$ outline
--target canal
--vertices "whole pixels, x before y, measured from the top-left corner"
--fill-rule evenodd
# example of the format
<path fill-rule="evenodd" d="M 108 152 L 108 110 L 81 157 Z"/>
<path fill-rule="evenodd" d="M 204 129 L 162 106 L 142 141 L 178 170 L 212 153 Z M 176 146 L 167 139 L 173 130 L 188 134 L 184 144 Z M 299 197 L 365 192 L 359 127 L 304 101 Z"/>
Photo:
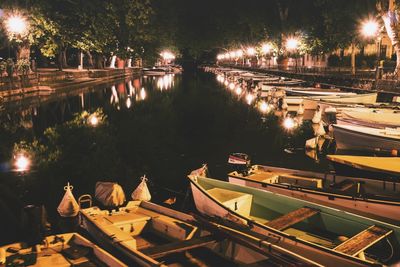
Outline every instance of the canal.
<path fill-rule="evenodd" d="M 128 199 L 139 182 L 141 176 L 146 175 L 154 202 L 162 202 L 167 199 L 177 200 L 171 207 L 179 209 L 190 209 L 190 196 L 184 200 L 188 186 L 186 175 L 204 163 L 208 164 L 211 177 L 224 179 L 229 169 L 227 162 L 229 154 L 235 152 L 247 153 L 255 163 L 323 171 L 329 167 L 325 162 L 318 164 L 301 150 L 291 150 L 290 154 L 286 148 L 303 146 L 305 137 L 311 137 L 307 127 L 291 132 L 286 131 L 274 115 L 262 116 L 258 110 L 233 94 L 217 81 L 213 74 L 199 71 L 158 77 L 133 77 L 88 88 L 77 88 L 63 92 L 12 99 L 3 104 L 0 119 L 0 167 L 0 211 L 2 215 L 0 244 L 16 240 L 22 236 L 21 209 L 28 204 L 44 205 L 55 230 L 60 230 L 56 214 L 56 209 L 64 193 L 63 187 L 69 181 L 74 187 L 73 192 L 76 198 L 82 194 L 88 193 L 93 195 L 96 181 L 113 181 L 121 184 Z M 11 160 L 16 143 L 20 143 L 19 147 L 32 152 L 32 165 L 29 171 L 19 172 L 13 168 Z M 95 127 L 87 125 L 82 116 L 97 112 L 104 115 L 104 119 Z"/>

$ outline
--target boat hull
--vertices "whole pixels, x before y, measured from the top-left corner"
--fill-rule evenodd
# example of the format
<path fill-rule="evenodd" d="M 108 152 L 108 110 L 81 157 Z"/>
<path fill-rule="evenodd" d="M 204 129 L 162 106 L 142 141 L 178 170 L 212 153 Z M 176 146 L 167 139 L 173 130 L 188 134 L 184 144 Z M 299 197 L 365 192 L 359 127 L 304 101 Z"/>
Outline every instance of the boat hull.
<path fill-rule="evenodd" d="M 303 200 L 344 210 L 358 214 L 373 217 L 379 214 L 379 219 L 384 220 L 384 218 L 388 218 L 397 222 L 400 222 L 400 202 L 376 201 L 363 198 L 349 196 L 308 189 L 293 187 L 289 185 L 283 185 L 269 184 L 247 179 L 243 177 L 237 177 L 229 176 L 229 182 L 231 183 L 255 188 L 292 197 Z"/>
<path fill-rule="evenodd" d="M 336 143 L 337 149 L 342 150 L 368 151 L 379 152 L 385 152 L 390 153 L 394 150 L 400 150 L 400 141 L 392 138 L 382 136 L 374 135 L 346 128 L 339 125 L 333 125 L 334 129 L 334 136 Z"/>
<path fill-rule="evenodd" d="M 367 263 L 347 255 L 333 252 L 316 245 L 306 242 L 302 242 L 294 237 L 283 233 L 254 221 L 249 222 L 246 218 L 231 210 L 225 207 L 209 195 L 195 183 L 191 180 L 191 187 L 194 200 L 197 210 L 203 214 L 214 217 L 217 217 L 234 222 L 242 227 L 248 227 L 253 233 L 262 235 L 266 237 L 266 240 L 270 241 L 279 246 L 326 266 L 366 266 Z"/>

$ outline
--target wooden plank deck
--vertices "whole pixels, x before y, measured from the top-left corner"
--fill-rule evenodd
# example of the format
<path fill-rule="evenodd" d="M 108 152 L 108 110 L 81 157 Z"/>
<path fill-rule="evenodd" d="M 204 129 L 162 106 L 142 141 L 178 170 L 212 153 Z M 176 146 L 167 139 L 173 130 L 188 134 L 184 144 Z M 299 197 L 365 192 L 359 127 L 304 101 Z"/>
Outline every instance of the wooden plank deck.
<path fill-rule="evenodd" d="M 212 235 L 207 235 L 207 236 L 196 238 L 190 239 L 188 240 L 175 242 L 148 248 L 146 249 L 141 250 L 141 252 L 149 256 L 154 259 L 162 257 L 172 253 L 176 253 L 208 245 L 217 242 L 216 238 Z"/>
<path fill-rule="evenodd" d="M 393 230 L 373 225 L 356 235 L 334 248 L 334 250 L 338 251 L 351 256 L 356 256 L 371 246 L 384 238 L 393 232 Z"/>
<path fill-rule="evenodd" d="M 280 217 L 270 221 L 265 224 L 266 225 L 275 229 L 279 230 L 283 230 L 295 224 L 313 216 L 320 212 L 318 210 L 307 207 L 302 207 L 302 208 L 295 210 L 284 215 Z"/>

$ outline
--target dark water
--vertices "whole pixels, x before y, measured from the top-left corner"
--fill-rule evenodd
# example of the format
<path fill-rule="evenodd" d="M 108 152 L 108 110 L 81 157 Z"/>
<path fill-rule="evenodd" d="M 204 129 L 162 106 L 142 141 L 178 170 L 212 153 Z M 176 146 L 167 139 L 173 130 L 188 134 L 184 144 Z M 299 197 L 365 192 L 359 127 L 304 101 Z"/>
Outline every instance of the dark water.
<path fill-rule="evenodd" d="M 272 116 L 263 119 L 258 111 L 233 95 L 217 82 L 214 75 L 202 71 L 173 76 L 132 78 L 89 88 L 79 88 L 51 95 L 44 95 L 14 99 L 4 104 L 5 109 L 0 114 L 0 159 L 2 171 L 0 175 L 0 211 L 4 216 L 0 228 L 0 243 L 9 242 L 21 237 L 20 226 L 20 209 L 27 204 L 44 204 L 53 222 L 53 227 L 57 229 L 56 208 L 64 194 L 63 187 L 67 182 L 73 183 L 75 197 L 85 193 L 93 194 L 96 181 L 115 181 L 122 185 L 128 199 L 144 173 L 149 179 L 149 185 L 154 201 L 159 202 L 171 197 L 178 197 L 173 208 L 191 207 L 184 201 L 188 186 L 186 175 L 207 162 L 212 177 L 225 179 L 229 168 L 227 164 L 228 155 L 233 152 L 243 152 L 250 155 L 253 163 L 323 171 L 327 168 L 326 164 L 318 164 L 301 151 L 291 154 L 284 152 L 288 142 L 296 138 L 283 130 L 277 118 Z M 48 147 L 57 147 L 57 156 L 52 149 L 44 149 L 41 158 L 57 158 L 49 163 L 33 165 L 30 173 L 13 173 L 10 160 L 14 143 L 22 141 L 32 142 L 34 140 Z M 92 112 L 101 107 L 107 118 L 98 128 L 66 126 L 65 122 L 72 120 L 76 114 L 84 111 Z M 56 126 L 57 137 L 50 140 L 44 132 L 46 128 Z"/>

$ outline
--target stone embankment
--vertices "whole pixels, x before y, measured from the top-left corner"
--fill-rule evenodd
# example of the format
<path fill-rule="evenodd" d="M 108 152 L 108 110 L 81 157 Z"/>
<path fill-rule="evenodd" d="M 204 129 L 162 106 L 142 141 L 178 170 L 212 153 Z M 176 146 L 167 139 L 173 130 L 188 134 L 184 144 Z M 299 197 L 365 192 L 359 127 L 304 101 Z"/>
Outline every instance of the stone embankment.
<path fill-rule="evenodd" d="M 29 76 L 24 79 L 20 77 L 15 77 L 12 82 L 6 77 L 0 78 L 0 97 L 7 97 L 24 94 L 28 94 L 47 91 L 52 91 L 87 86 L 92 86 L 112 80 L 129 76 L 138 75 L 140 74 L 141 70 L 140 68 L 127 68 L 123 69 L 105 69 L 83 70 L 75 70 L 69 69 L 63 71 L 59 71 L 47 69 L 39 69 L 37 72 L 29 74 Z"/>

